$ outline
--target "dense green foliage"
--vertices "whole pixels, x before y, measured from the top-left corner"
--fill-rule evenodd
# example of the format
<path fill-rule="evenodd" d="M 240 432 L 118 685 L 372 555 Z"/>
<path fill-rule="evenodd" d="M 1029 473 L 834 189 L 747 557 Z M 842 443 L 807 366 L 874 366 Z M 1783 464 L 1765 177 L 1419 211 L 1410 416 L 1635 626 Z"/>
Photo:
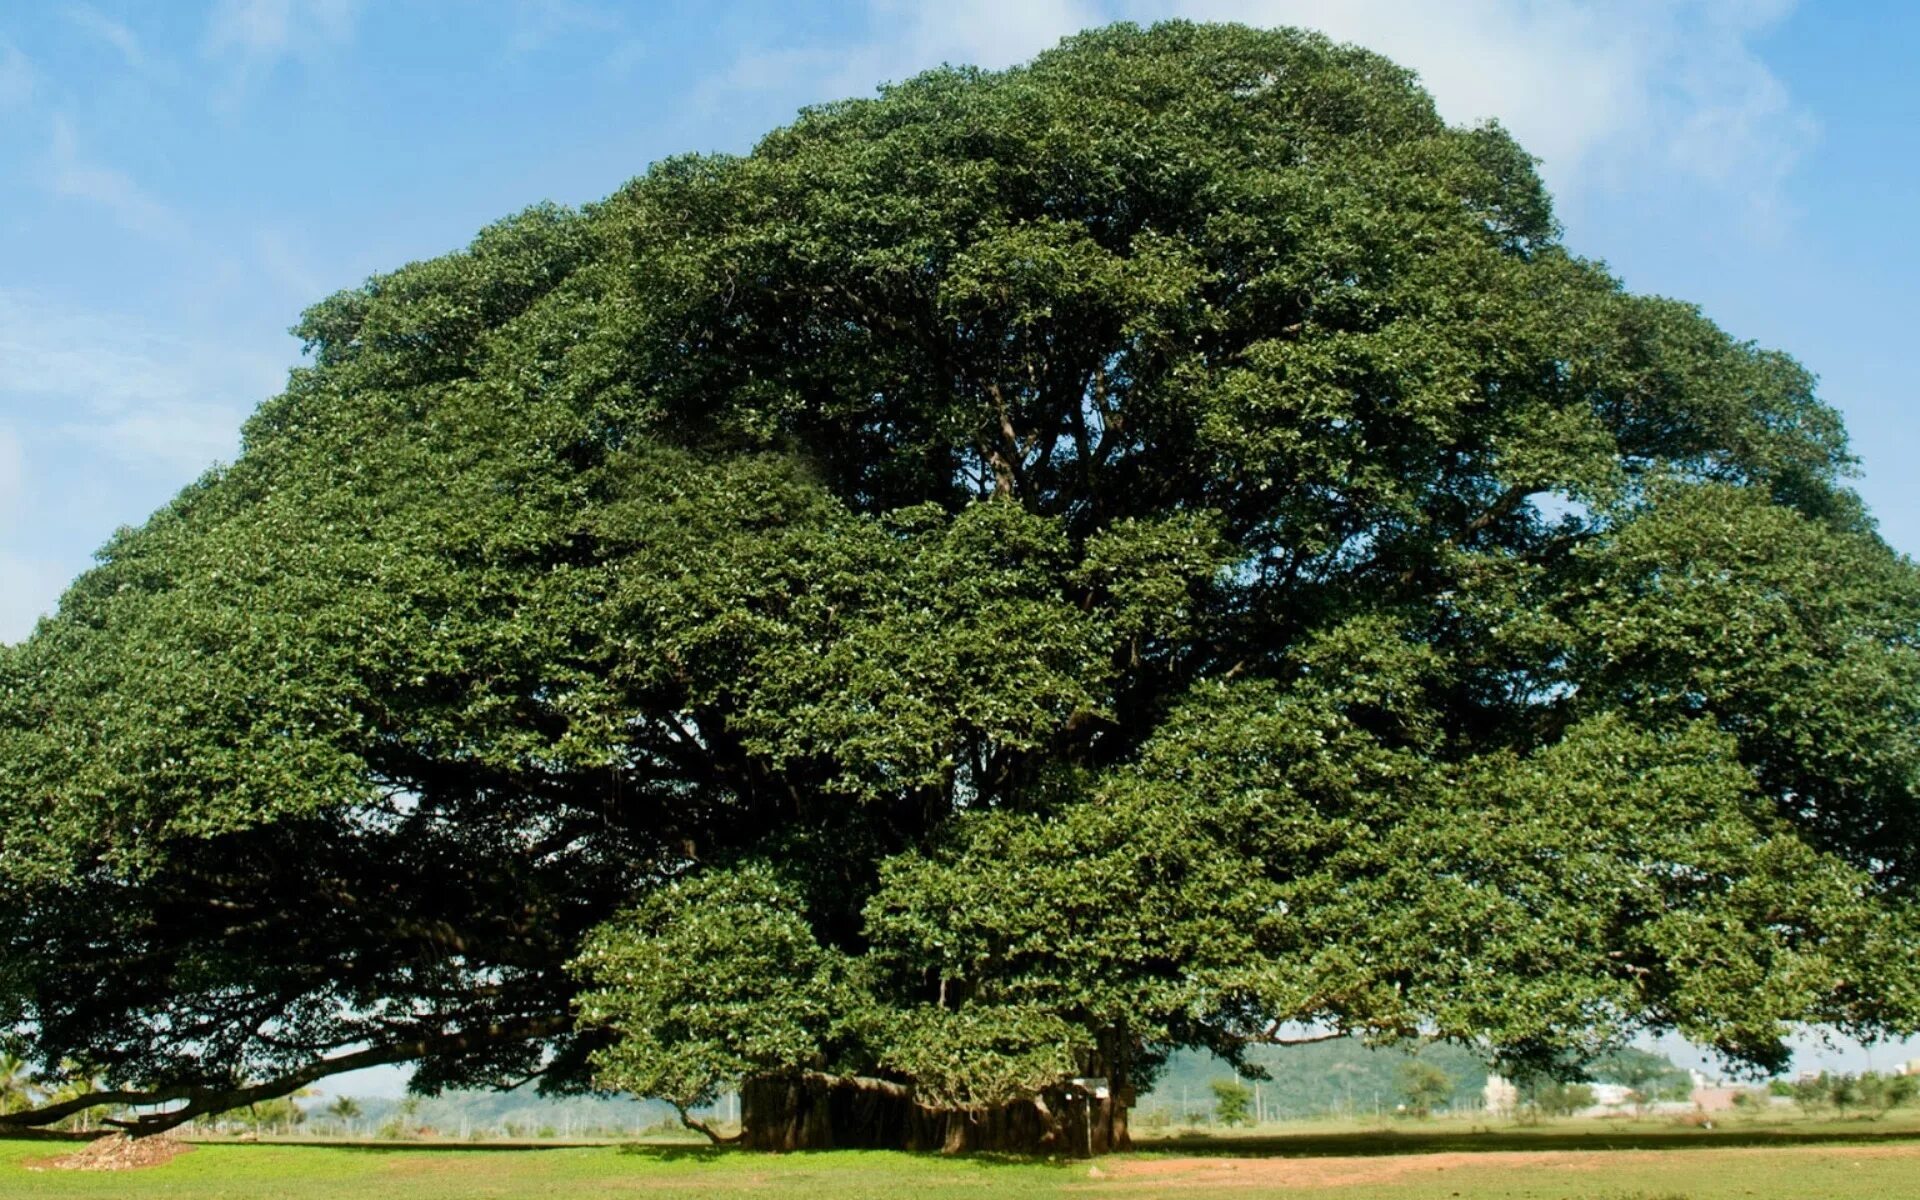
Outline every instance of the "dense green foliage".
<path fill-rule="evenodd" d="M 538 207 L 484 231 L 468 250 L 401 269 L 315 305 L 297 328 L 312 356 L 247 424 L 243 455 L 113 542 L 26 644 L 0 649 L 0 1032 L 41 1065 L 82 1057 L 123 1087 L 219 1089 L 348 1049 L 421 1064 L 417 1085 L 589 1077 L 694 1104 L 745 1071 L 809 1068 L 884 1076 L 951 1106 L 994 1104 L 1069 1074 L 1112 1076 L 1124 1099 L 1179 1045 L 1226 1054 L 1307 1027 L 1465 1039 L 1507 1064 L 1562 1070 L 1640 1030 L 1677 1029 L 1740 1060 L 1776 1066 L 1789 1022 L 1819 1020 L 1865 1033 L 1915 1028 L 1920 574 L 1883 544 L 1850 491 L 1842 427 L 1793 361 L 1731 339 L 1685 303 L 1637 296 L 1562 247 L 1529 159 L 1499 128 L 1450 129 L 1404 70 L 1308 34 L 1172 24 L 1095 30 L 1011 72 L 944 70 L 804 115 L 746 156 L 671 159 L 584 212 Z"/>
<path fill-rule="evenodd" d="M 1855 1114 L 1883 1117 L 1892 1110 L 1912 1103 L 1920 1094 L 1920 1078 L 1909 1074 L 1883 1075 L 1869 1070 L 1857 1075 L 1822 1071 L 1818 1076 L 1798 1078 L 1790 1082 L 1780 1081 L 1779 1091 L 1791 1097 L 1802 1110 L 1817 1111 L 1829 1107 L 1843 1117 Z"/>

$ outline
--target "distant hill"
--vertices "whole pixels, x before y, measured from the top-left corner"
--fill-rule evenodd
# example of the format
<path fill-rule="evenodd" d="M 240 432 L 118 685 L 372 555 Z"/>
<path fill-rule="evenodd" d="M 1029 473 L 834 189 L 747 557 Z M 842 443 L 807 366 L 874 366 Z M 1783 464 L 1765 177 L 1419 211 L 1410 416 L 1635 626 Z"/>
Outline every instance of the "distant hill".
<path fill-rule="evenodd" d="M 1488 1067 L 1468 1049 L 1446 1043 L 1370 1048 L 1355 1038 L 1295 1047 L 1256 1047 L 1248 1054 L 1249 1062 L 1265 1069 L 1270 1078 L 1257 1083 L 1261 1108 L 1267 1119 L 1291 1119 L 1349 1112 L 1391 1112 L 1399 1100 L 1402 1065 L 1416 1058 L 1446 1072 L 1454 1080 L 1454 1106 L 1478 1103 Z M 1177 1052 L 1139 1107 L 1143 1114 L 1163 1110 L 1177 1120 L 1202 1119 L 1213 1111 L 1213 1096 L 1209 1086 L 1213 1080 L 1236 1077 L 1233 1066 L 1205 1051 Z"/>
<path fill-rule="evenodd" d="M 1416 1058 L 1447 1073 L 1454 1085 L 1450 1108 L 1478 1107 L 1489 1071 L 1485 1062 L 1470 1049 L 1449 1043 L 1417 1043 L 1372 1049 L 1355 1038 L 1295 1047 L 1256 1047 L 1247 1055 L 1251 1063 L 1265 1069 L 1270 1078 L 1257 1083 L 1261 1108 L 1268 1119 L 1292 1119 L 1347 1113 L 1392 1112 L 1401 1099 L 1401 1072 L 1405 1063 Z M 1236 1077 L 1233 1066 L 1205 1051 L 1183 1051 L 1175 1055 L 1139 1108 L 1143 1115 L 1160 1109 L 1177 1121 L 1206 1118 L 1213 1110 L 1212 1081 Z M 1662 1055 L 1626 1048 L 1597 1061 L 1588 1073 L 1592 1080 L 1648 1088 L 1665 1094 L 1685 1093 L 1688 1074 Z"/>

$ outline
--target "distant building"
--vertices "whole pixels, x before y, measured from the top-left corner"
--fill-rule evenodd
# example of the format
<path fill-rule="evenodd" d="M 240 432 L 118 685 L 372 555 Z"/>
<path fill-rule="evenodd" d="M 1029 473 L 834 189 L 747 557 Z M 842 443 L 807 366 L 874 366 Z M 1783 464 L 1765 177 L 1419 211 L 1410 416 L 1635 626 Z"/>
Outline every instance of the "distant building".
<path fill-rule="evenodd" d="M 1705 1112 L 1731 1111 L 1737 1107 L 1736 1098 L 1745 1090 L 1737 1087 L 1710 1087 L 1694 1089 L 1690 1096 L 1690 1101 L 1697 1110 Z"/>
<path fill-rule="evenodd" d="M 1488 1114 L 1498 1116 L 1510 1116 L 1518 1109 L 1519 1095 L 1516 1085 L 1498 1074 L 1489 1073 L 1483 1088 L 1483 1105 Z"/>
<path fill-rule="evenodd" d="M 1710 1079 L 1698 1070 L 1691 1070 L 1692 1086 L 1689 1101 L 1697 1111 L 1708 1112 L 1732 1111 L 1736 1106 L 1735 1097 L 1746 1089 L 1735 1087 L 1727 1087 L 1721 1080 Z"/>

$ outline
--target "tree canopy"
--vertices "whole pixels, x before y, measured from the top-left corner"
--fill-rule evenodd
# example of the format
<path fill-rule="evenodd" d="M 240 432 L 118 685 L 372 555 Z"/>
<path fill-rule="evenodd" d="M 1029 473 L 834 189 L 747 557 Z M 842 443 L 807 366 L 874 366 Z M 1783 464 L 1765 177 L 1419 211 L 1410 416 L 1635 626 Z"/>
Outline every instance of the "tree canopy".
<path fill-rule="evenodd" d="M 1343 1033 L 1461 1039 L 1513 1068 L 1579 1062 L 1643 1031 L 1677 1030 L 1745 1063 L 1777 1068 L 1796 1021 L 1872 1035 L 1920 1028 L 1913 894 L 1920 865 L 1920 573 L 1883 543 L 1854 494 L 1842 423 L 1791 358 L 1729 337 L 1688 303 L 1637 295 L 1563 245 L 1531 160 L 1498 126 L 1448 127 L 1407 70 L 1311 33 L 1172 23 L 1091 30 L 1011 71 L 948 68 L 804 113 L 745 155 L 672 158 L 584 210 L 539 206 L 485 229 L 465 251 L 410 265 L 315 304 L 295 327 L 310 356 L 246 424 L 242 454 L 109 543 L 27 642 L 0 650 L 0 1050 L 101 1072 L 117 1102 L 181 1102 L 147 1129 L 374 1062 L 418 1062 L 415 1086 L 593 1082 L 696 1105 L 741 1076 L 808 1070 L 884 1081 L 938 1107 L 1004 1105 L 1068 1077 L 1109 1077 L 1122 1103 L 1171 1052 Z"/>

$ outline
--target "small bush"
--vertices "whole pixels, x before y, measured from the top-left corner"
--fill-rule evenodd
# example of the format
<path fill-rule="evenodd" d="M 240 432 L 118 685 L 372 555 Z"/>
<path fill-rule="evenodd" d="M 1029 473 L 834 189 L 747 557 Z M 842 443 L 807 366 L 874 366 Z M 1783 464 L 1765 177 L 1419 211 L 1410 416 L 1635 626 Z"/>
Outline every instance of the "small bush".
<path fill-rule="evenodd" d="M 1215 1097 L 1215 1114 L 1219 1123 L 1228 1126 L 1252 1124 L 1251 1105 L 1254 1094 L 1252 1089 L 1238 1079 L 1217 1079 L 1208 1084 Z"/>

